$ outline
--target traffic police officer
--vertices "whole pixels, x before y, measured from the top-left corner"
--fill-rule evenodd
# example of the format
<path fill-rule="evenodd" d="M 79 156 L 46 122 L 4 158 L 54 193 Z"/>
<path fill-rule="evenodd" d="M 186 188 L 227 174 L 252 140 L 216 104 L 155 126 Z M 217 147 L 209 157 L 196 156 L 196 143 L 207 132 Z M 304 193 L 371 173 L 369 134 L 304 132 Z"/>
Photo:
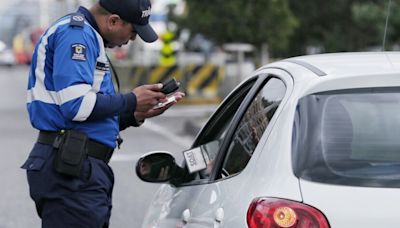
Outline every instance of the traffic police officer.
<path fill-rule="evenodd" d="M 27 169 L 27 174 L 31 197 L 35 202 L 38 213 L 42 220 L 42 227 L 86 227 L 108 227 L 111 209 L 111 197 L 114 181 L 113 173 L 108 163 L 117 144 L 119 131 L 131 126 L 138 126 L 147 118 L 159 115 L 173 104 L 157 109 L 151 108 L 159 102 L 167 99 L 160 91 L 162 84 L 145 85 L 135 88 L 131 93 L 121 94 L 114 91 L 110 66 L 105 49 L 123 45 L 136 38 L 137 33 L 145 42 L 154 42 L 158 37 L 148 22 L 151 12 L 150 0 L 98 0 L 100 1 L 89 9 L 82 7 L 76 12 L 61 18 L 54 23 L 45 31 L 36 44 L 29 74 L 27 107 L 32 126 L 39 130 L 39 136 L 28 158 L 21 168 Z M 174 97 L 179 101 L 185 94 L 177 92 Z"/>

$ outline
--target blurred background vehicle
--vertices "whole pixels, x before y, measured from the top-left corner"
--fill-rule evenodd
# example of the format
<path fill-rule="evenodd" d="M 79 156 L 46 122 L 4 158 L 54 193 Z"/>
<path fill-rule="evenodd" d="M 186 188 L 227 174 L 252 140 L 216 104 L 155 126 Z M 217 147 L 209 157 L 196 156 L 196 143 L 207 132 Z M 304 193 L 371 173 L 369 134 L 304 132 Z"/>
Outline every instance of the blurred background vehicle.
<path fill-rule="evenodd" d="M 11 65 L 18 64 L 29 64 L 32 53 L 32 42 L 29 38 L 30 30 L 34 27 L 40 27 L 39 13 L 39 5 L 37 1 L 17 1 L 15 2 L 9 3 L 2 6 L 0 10 L 0 19 L 1 23 L 0 30 L 0 38 L 4 43 L 7 50 L 11 50 L 14 56 L 13 59 L 14 59 Z"/>
<path fill-rule="evenodd" d="M 9 50 L 12 50 L 15 59 L 11 62 L 7 60 L 10 64 L 8 65 L 21 64 L 25 65 L 30 64 L 34 46 L 46 26 L 54 20 L 65 14 L 75 10 L 80 3 L 84 3 L 89 1 L 76 1 L 62 0 L 58 1 L 48 0 L 17 0 L 19 1 L 2 2 L 0 9 L 0 19 L 1 23 L 0 28 L 0 40 L 5 44 L 7 52 L 7 58 L 9 58 Z M 7 59 L 1 55 L 0 59 Z"/>
<path fill-rule="evenodd" d="M 9 66 L 9 67 L 14 65 L 15 64 L 16 64 L 15 56 L 13 50 L 9 47 L 2 41 L 0 39 L 0 65 L 2 65 Z"/>

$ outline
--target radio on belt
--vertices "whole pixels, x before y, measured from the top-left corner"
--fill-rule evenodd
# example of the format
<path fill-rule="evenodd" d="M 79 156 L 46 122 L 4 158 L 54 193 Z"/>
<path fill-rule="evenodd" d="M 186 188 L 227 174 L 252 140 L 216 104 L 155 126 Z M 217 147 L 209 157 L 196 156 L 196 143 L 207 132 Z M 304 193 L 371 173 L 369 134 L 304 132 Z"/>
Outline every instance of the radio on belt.
<path fill-rule="evenodd" d="M 164 83 L 163 82 L 163 86 L 161 90 L 162 93 L 167 94 L 167 95 L 172 93 L 179 89 L 179 87 L 180 83 L 175 80 L 177 79 L 173 78 L 168 81 Z"/>

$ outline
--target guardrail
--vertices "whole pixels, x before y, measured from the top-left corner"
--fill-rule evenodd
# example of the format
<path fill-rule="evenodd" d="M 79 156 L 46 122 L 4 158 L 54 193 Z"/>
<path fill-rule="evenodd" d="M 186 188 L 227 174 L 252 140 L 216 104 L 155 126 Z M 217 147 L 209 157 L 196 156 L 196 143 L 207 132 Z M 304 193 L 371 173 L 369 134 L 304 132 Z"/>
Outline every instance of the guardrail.
<path fill-rule="evenodd" d="M 212 64 L 204 64 L 200 65 L 190 64 L 181 67 L 177 65 L 169 66 L 152 66 L 148 67 L 142 66 L 132 66 L 116 65 L 115 67 L 121 82 L 121 89 L 124 91 L 128 91 L 135 87 L 145 84 L 152 84 L 165 81 L 173 77 L 175 77 L 181 84 L 181 91 L 186 93 L 185 99 L 179 103 L 186 104 L 218 104 L 222 99 L 220 91 L 225 74 L 225 69 L 220 66 Z"/>

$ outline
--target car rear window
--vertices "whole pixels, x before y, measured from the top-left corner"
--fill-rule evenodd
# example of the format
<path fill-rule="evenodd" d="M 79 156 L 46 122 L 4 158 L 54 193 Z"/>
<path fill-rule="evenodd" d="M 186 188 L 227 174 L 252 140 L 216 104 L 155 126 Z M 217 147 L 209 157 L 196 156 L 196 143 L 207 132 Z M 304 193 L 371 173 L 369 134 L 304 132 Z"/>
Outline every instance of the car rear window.
<path fill-rule="evenodd" d="M 297 107 L 293 133 L 293 162 L 294 172 L 296 176 L 310 181 L 342 185 L 377 187 L 400 187 L 400 88 L 370 88 L 366 89 L 344 90 L 313 94 L 300 99 Z"/>

